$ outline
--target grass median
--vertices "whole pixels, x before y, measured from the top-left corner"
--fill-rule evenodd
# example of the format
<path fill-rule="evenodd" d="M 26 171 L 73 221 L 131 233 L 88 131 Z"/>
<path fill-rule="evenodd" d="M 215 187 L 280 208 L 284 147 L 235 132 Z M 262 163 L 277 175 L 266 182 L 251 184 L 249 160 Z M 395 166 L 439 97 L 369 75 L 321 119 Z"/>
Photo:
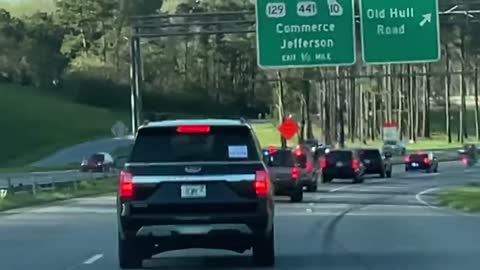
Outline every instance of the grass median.
<path fill-rule="evenodd" d="M 476 185 L 475 186 L 471 186 L 459 187 L 449 189 L 439 194 L 439 201 L 442 206 L 450 208 L 464 211 L 469 212 L 480 212 L 480 186 Z"/>
<path fill-rule="evenodd" d="M 39 189 L 35 195 L 32 194 L 31 190 L 19 191 L 14 193 L 8 192 L 5 198 L 0 198 L 0 211 L 8 210 L 22 207 L 35 206 L 47 203 L 75 198 L 93 196 L 116 192 L 118 182 L 117 178 L 109 178 L 105 179 L 88 180 L 77 182 L 77 184 L 69 183 L 58 187 L 53 190 L 46 190 L 40 191 Z"/>

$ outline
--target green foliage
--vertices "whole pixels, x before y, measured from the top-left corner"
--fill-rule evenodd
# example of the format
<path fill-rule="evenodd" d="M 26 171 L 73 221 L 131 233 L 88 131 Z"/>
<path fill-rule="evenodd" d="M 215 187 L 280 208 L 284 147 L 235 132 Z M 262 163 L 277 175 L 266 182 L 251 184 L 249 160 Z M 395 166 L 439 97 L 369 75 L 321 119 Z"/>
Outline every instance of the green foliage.
<path fill-rule="evenodd" d="M 110 127 L 118 120 L 127 121 L 128 115 L 121 113 L 115 113 L 105 109 L 101 109 L 75 104 L 65 99 L 50 95 L 44 91 L 24 87 L 20 87 L 10 84 L 0 84 L 0 92 L 2 96 L 0 103 L 0 116 L 0 125 L 5 132 L 0 133 L 0 148 L 2 152 L 0 163 L 0 167 L 21 165 L 35 161 L 61 148 L 103 136 L 111 136 Z"/>
<path fill-rule="evenodd" d="M 0 0 L 0 9 L 4 9 L 17 16 L 30 15 L 39 12 L 53 12 L 55 9 L 55 5 L 54 0 L 14 0 L 16 1 L 8 0 Z"/>

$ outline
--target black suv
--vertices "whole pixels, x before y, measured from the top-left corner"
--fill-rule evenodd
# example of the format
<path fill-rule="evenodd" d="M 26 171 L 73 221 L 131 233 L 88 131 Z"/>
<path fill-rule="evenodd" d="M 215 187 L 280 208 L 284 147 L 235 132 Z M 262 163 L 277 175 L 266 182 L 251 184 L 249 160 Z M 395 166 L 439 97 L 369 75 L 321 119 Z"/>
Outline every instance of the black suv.
<path fill-rule="evenodd" d="M 266 163 L 273 181 L 274 187 L 274 194 L 280 196 L 284 195 L 290 197 L 291 202 L 301 202 L 303 199 L 303 185 L 301 179 L 305 178 L 305 174 L 301 168 L 290 148 L 274 150 L 270 149 L 268 154 Z"/>
<path fill-rule="evenodd" d="M 378 174 L 382 178 L 386 177 L 391 178 L 392 174 L 392 164 L 390 160 L 391 154 L 387 152 L 385 154 L 385 158 L 383 158 L 381 152 L 376 149 L 357 149 L 358 156 L 365 167 L 365 174 Z"/>
<path fill-rule="evenodd" d="M 322 182 L 326 183 L 331 182 L 334 178 L 341 179 L 353 179 L 353 183 L 362 183 L 364 180 L 364 167 L 359 158 L 356 152 L 351 150 L 328 150 L 325 155 L 320 161 L 322 174 Z"/>
<path fill-rule="evenodd" d="M 118 251 L 120 267 L 125 269 L 142 267 L 142 261 L 158 253 L 174 250 L 193 248 L 224 249 L 241 253 L 253 247 L 253 261 L 260 266 L 272 266 L 274 262 L 274 205 L 272 184 L 267 170 L 262 158 L 258 141 L 249 125 L 242 120 L 208 119 L 206 120 L 174 120 L 149 123 L 139 128 L 130 156 L 120 176 L 120 183 L 117 202 L 118 224 Z"/>

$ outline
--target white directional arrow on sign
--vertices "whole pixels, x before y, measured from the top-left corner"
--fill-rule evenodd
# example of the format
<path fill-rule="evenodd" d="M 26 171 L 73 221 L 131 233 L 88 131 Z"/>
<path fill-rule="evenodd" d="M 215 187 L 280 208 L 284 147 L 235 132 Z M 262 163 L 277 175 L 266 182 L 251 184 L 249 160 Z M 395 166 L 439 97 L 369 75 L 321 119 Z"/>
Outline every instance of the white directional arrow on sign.
<path fill-rule="evenodd" d="M 422 15 L 423 19 L 419 24 L 422 28 L 428 21 L 429 24 L 432 20 L 432 15 L 433 14 L 429 13 L 427 14 Z"/>

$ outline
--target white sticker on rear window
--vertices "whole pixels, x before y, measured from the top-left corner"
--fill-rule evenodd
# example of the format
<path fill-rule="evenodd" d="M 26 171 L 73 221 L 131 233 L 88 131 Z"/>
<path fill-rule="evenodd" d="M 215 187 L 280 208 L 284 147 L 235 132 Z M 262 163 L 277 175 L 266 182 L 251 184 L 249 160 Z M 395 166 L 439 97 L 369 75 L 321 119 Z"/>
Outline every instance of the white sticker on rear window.
<path fill-rule="evenodd" d="M 248 150 L 246 145 L 239 145 L 237 146 L 228 146 L 228 154 L 229 158 L 248 158 Z"/>

